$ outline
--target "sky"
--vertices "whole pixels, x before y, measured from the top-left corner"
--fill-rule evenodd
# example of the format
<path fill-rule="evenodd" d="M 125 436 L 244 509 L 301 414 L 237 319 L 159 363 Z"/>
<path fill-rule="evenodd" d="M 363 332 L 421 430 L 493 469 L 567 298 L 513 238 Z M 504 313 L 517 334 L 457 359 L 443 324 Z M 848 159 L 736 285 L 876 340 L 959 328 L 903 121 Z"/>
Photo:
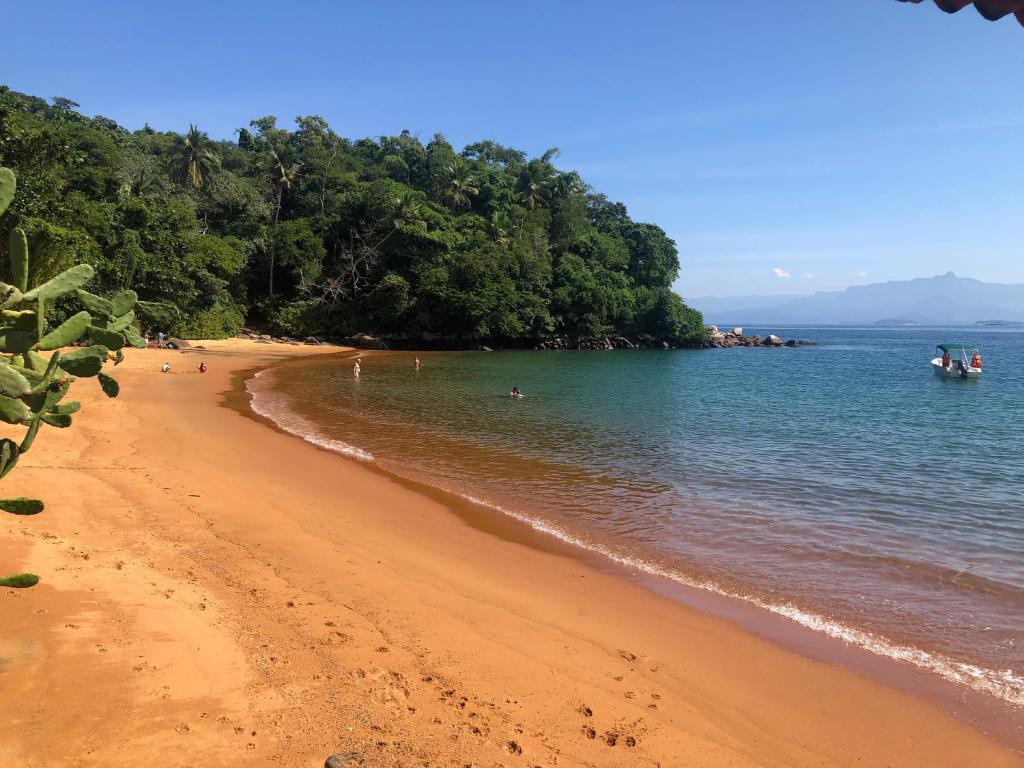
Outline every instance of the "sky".
<path fill-rule="evenodd" d="M 576 170 L 598 191 L 626 204 L 633 218 L 662 225 L 679 247 L 682 270 L 675 287 L 686 297 L 809 293 L 860 284 L 950 272 L 993 282 L 1024 282 L 1024 217 L 1019 209 L 1024 177 L 1024 29 L 1010 18 L 990 24 L 969 8 L 955 15 L 892 0 L 687 0 L 516 2 L 216 2 L 184 8 L 164 2 L 7 2 L 1 83 L 35 96 L 72 98 L 85 114 L 102 114 L 129 128 L 186 129 L 192 121 L 216 138 L 228 138 L 253 118 L 273 113 L 286 126 L 298 115 L 322 114 L 341 135 L 358 138 L 410 130 L 425 140 L 440 131 L 457 147 L 486 138 L 538 155 L 550 147 L 560 147 L 559 168 Z"/>

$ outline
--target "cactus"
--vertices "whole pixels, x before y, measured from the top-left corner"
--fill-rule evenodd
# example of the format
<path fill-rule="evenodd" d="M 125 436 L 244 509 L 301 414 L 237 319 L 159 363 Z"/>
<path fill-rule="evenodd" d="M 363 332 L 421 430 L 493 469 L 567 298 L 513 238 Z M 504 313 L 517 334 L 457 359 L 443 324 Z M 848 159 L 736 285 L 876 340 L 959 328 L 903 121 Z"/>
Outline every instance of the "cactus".
<path fill-rule="evenodd" d="M 108 300 L 82 289 L 94 276 L 93 266 L 79 263 L 40 285 L 29 289 L 29 246 L 24 230 L 14 229 L 9 238 L 10 266 L 15 285 L 0 284 L 0 422 L 28 427 L 20 444 L 9 438 L 0 439 L 0 479 L 14 469 L 21 455 L 30 449 L 43 425 L 67 429 L 81 406 L 77 401 L 61 402 L 76 378 L 96 377 L 106 396 L 116 397 L 120 391 L 117 382 L 100 371 L 112 351 L 115 364 L 123 360 L 123 346 L 146 346 L 133 325 L 137 311 L 159 322 L 169 322 L 173 308 L 163 304 L 139 301 L 134 291 L 122 290 Z M 85 309 L 46 332 L 46 306 L 51 300 L 74 292 Z M 20 497 L 0 500 L 0 510 L 17 515 L 35 515 L 44 510 L 43 502 Z M 16 179 L 12 171 L 0 167 L 0 215 L 10 206 L 16 192 Z M 35 586 L 39 579 L 35 574 L 23 573 L 0 579 L 0 586 L 20 588 Z M 87 336 L 93 344 L 64 353 L 57 350 L 74 344 Z M 48 359 L 38 352 L 53 351 Z"/>
<path fill-rule="evenodd" d="M 0 168 L 0 216 L 4 213 L 14 199 L 16 188 L 16 179 L 14 173 L 10 169 L 4 168 Z"/>
<path fill-rule="evenodd" d="M 82 311 L 71 317 L 58 327 L 41 338 L 36 346 L 41 350 L 53 350 L 67 346 L 82 337 L 91 324 L 91 317 L 88 312 Z"/>
<path fill-rule="evenodd" d="M 25 232 L 20 227 L 11 231 L 9 239 L 9 249 L 11 268 L 15 283 L 15 287 L 22 293 L 27 290 L 28 272 L 29 261 L 27 240 Z"/>

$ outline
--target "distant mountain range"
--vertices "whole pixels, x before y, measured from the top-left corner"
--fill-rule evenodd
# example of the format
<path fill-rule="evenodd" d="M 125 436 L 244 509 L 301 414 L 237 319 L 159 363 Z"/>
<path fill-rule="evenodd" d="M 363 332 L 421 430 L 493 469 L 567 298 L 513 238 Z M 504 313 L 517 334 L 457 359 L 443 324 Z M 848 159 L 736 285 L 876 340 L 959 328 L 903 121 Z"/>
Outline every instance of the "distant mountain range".
<path fill-rule="evenodd" d="M 959 277 L 951 272 L 936 277 L 854 286 L 842 291 L 819 292 L 812 295 L 750 296 L 727 298 L 710 297 L 689 299 L 688 303 L 703 312 L 706 322 L 719 325 L 880 324 L 958 325 L 1000 321 L 1011 323 L 1024 322 L 1024 284 L 1000 284 Z"/>

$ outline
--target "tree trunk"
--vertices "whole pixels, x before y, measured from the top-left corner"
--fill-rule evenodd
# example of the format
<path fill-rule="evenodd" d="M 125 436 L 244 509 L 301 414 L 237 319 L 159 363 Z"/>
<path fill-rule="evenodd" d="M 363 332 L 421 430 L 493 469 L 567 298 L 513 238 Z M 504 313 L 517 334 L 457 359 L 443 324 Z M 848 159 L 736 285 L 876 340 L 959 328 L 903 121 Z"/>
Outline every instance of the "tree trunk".
<path fill-rule="evenodd" d="M 275 256 L 276 233 L 278 226 L 279 215 L 282 203 L 283 186 L 278 186 L 277 199 L 274 214 L 272 236 L 269 251 L 269 257 L 268 294 L 271 298 L 273 295 L 273 279 Z"/>

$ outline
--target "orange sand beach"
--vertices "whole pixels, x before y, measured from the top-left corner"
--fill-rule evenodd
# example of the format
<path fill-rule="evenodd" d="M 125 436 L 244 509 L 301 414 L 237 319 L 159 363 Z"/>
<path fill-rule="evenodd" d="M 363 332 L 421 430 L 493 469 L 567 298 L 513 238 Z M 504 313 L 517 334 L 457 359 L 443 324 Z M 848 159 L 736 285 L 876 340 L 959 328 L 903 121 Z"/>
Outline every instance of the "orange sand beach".
<path fill-rule="evenodd" d="M 116 372 L 122 397 L 108 402 L 93 381 L 79 381 L 71 395 L 84 403 L 72 430 L 46 430 L 5 483 L 4 494 L 43 497 L 48 509 L 38 517 L 0 517 L 0 565 L 5 573 L 31 569 L 44 580 L 31 590 L 0 589 L 0 766 L 319 766 L 333 753 L 352 766 L 704 766 L 973 766 L 1024 766 L 1024 760 L 925 701 L 836 667 L 803 658 L 733 626 L 557 552 L 493 535 L 452 513 L 445 501 L 271 428 L 231 407 L 235 374 L 290 357 L 339 351 L 231 340 L 179 352 L 132 349 Z M 200 358 L 208 361 L 209 374 L 195 373 Z M 171 374 L 158 372 L 164 358 L 172 362 Z"/>

